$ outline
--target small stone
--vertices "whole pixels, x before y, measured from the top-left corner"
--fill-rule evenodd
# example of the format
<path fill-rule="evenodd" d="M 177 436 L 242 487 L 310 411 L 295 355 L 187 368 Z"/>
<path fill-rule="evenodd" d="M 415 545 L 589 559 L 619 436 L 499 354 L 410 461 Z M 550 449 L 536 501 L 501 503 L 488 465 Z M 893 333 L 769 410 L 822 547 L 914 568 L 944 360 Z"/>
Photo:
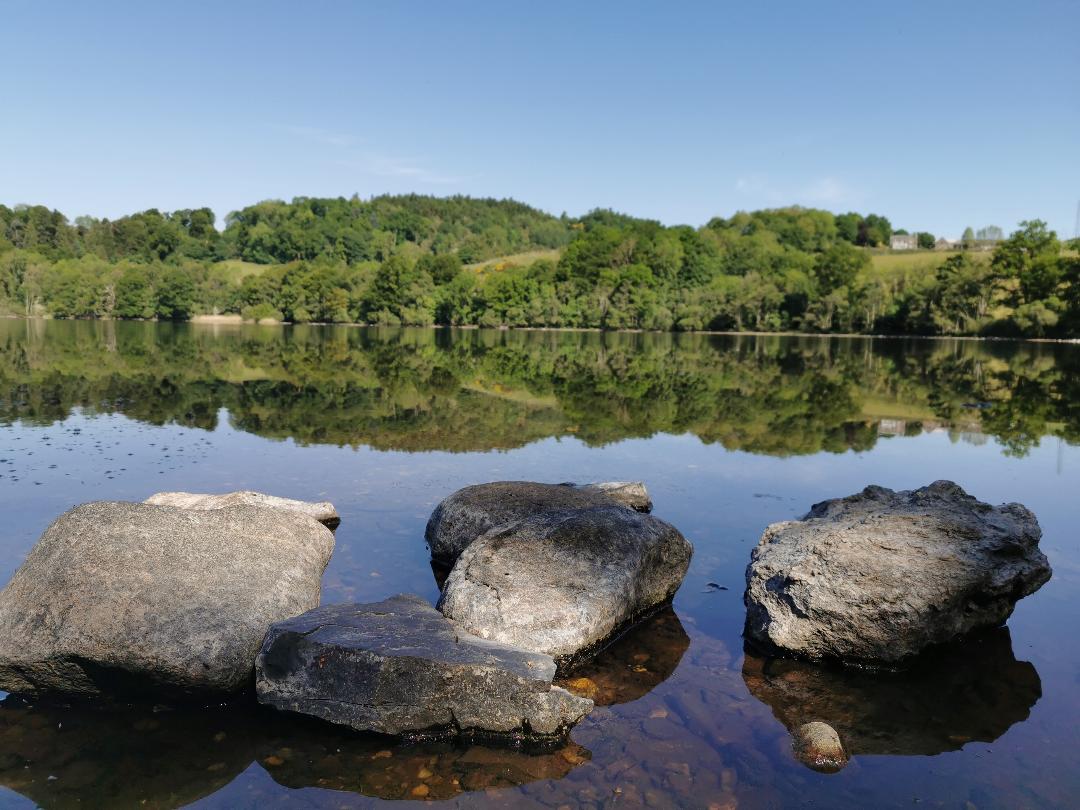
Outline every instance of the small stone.
<path fill-rule="evenodd" d="M 391 758 L 393 755 L 390 750 L 381 750 L 372 755 L 371 759 L 375 760 L 380 759 L 387 758 Z"/>
<path fill-rule="evenodd" d="M 417 776 L 421 780 L 430 778 L 433 774 L 433 772 L 427 768 L 423 767 L 418 771 Z"/>
<path fill-rule="evenodd" d="M 427 785 L 421 784 L 416 786 L 411 790 L 411 795 L 422 798 L 427 796 L 431 790 Z"/>
<path fill-rule="evenodd" d="M 599 696 L 600 690 L 597 684 L 592 680 L 586 677 L 580 677 L 567 680 L 562 682 L 564 687 L 574 694 L 587 698 L 595 702 Z"/>
<path fill-rule="evenodd" d="M 848 758 L 844 750 L 839 737 L 832 727 L 820 721 L 814 721 L 800 726 L 793 735 L 792 744 L 796 757 L 804 764 L 814 770 L 829 773 L 839 771 L 847 764 Z"/>
<path fill-rule="evenodd" d="M 266 764 L 274 767 L 283 765 L 285 760 L 280 757 L 276 755 L 271 755 L 264 758 L 263 762 Z"/>

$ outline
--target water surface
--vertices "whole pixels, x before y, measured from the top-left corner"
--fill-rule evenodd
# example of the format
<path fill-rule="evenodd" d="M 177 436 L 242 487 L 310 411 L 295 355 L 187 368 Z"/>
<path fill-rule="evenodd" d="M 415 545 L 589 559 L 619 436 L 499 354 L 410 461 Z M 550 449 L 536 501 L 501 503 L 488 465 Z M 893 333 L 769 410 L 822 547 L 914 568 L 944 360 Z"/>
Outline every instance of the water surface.
<path fill-rule="evenodd" d="M 97 499 L 142 499 L 159 490 L 223 491 L 244 488 L 336 503 L 343 519 L 324 582 L 323 602 L 371 601 L 404 591 L 438 598 L 422 530 L 434 504 L 461 485 L 492 480 L 647 480 L 659 516 L 677 525 L 697 551 L 674 605 L 568 677 L 599 704 L 561 749 L 538 753 L 446 744 L 403 746 L 249 706 L 84 708 L 28 704 L 13 696 L 0 703 L 0 805 L 24 807 L 352 807 L 388 800 L 441 801 L 468 806 L 559 807 L 1066 807 L 1080 803 L 1080 650 L 1073 639 L 1080 619 L 1080 557 L 1076 529 L 1080 483 L 1080 346 L 1002 342 L 285 327 L 207 327 L 125 323 L 0 321 L 0 573 L 6 581 L 52 518 L 76 503 Z M 759 658 L 742 650 L 742 572 L 764 526 L 803 514 L 813 502 L 857 491 L 869 483 L 908 488 L 949 477 L 985 501 L 1022 501 L 1038 514 L 1055 577 L 1020 605 L 1008 625 L 935 652 L 907 673 L 883 676 Z M 822 718 L 838 729 L 854 759 L 838 774 L 816 774 L 792 758 L 788 728 Z"/>

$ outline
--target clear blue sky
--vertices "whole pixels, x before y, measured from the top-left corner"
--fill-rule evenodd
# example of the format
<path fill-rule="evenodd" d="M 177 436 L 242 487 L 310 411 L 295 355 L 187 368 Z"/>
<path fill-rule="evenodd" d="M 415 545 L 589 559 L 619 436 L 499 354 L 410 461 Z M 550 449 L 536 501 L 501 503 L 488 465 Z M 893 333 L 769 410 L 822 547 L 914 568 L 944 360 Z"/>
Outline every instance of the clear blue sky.
<path fill-rule="evenodd" d="M 115 216 L 147 208 L 212 207 L 219 215 L 260 199 L 407 192 L 509 196 L 557 213 L 608 207 L 673 223 L 702 224 L 712 215 L 792 203 L 887 214 L 896 226 L 955 236 L 967 225 L 999 224 L 1009 230 L 1022 218 L 1041 218 L 1071 237 L 1080 193 L 1080 2 L 868 2 L 608 3 L 408 2 L 63 2 L 0 0 L 0 42 L 5 80 L 0 122 L 0 202 L 44 203 L 69 215 Z"/>

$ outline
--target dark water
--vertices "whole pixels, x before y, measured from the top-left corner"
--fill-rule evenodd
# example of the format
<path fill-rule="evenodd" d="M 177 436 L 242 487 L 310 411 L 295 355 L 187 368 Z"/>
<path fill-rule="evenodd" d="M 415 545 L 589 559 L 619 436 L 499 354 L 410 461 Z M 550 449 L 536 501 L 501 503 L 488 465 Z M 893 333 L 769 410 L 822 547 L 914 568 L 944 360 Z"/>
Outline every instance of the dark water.
<path fill-rule="evenodd" d="M 246 706 L 118 708 L 106 712 L 25 704 L 10 696 L 0 707 L 0 805 L 61 807 L 348 807 L 421 797 L 465 806 L 548 807 L 1067 807 L 1080 805 L 1080 551 L 1077 543 L 1080 487 L 1080 426 L 1080 346 L 937 341 L 231 327 L 0 321 L 0 572 L 6 580 L 53 517 L 76 503 L 96 499 L 141 499 L 158 490 L 222 491 L 243 488 L 335 503 L 344 518 L 324 581 L 323 601 L 376 600 L 401 591 L 438 596 L 422 537 L 426 518 L 438 500 L 464 484 L 498 479 L 577 480 L 645 479 L 660 516 L 676 524 L 697 547 L 693 565 L 674 605 L 569 677 L 600 704 L 562 749 L 540 753 L 441 744 L 405 746 Z M 751 549 L 766 524 L 800 515 L 816 501 L 857 491 L 869 483 L 906 489 L 950 477 L 985 501 L 1022 501 L 1038 514 L 1055 577 L 1020 605 L 1007 626 L 933 653 L 907 673 L 887 675 L 831 670 L 744 654 L 741 641 L 743 572 Z M 837 775 L 816 774 L 793 759 L 787 728 L 819 718 L 835 726 L 854 758 Z"/>

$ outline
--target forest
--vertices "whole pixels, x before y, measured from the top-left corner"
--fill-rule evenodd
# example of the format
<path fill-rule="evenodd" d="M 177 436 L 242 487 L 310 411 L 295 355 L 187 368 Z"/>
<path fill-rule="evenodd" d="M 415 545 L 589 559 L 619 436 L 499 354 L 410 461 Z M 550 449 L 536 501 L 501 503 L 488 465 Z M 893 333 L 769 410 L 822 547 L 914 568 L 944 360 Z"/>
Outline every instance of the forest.
<path fill-rule="evenodd" d="M 0 314 L 70 318 L 186 320 L 198 315 L 235 314 L 251 320 L 382 325 L 583 328 L 608 330 L 725 331 L 1056 337 L 1080 337 L 1080 264 L 1076 243 L 1064 242 L 1040 220 L 1025 221 L 990 249 L 966 233 L 960 250 L 889 255 L 886 247 L 896 230 L 885 216 L 794 207 L 746 212 L 712 219 L 702 227 L 674 226 L 599 209 L 580 217 L 554 216 L 512 200 L 401 195 L 261 202 L 227 215 L 222 229 L 208 207 L 164 213 L 154 209 L 113 220 L 80 217 L 73 221 L 43 206 L 0 206 Z M 917 234 L 920 246 L 933 245 L 931 233 Z"/>

